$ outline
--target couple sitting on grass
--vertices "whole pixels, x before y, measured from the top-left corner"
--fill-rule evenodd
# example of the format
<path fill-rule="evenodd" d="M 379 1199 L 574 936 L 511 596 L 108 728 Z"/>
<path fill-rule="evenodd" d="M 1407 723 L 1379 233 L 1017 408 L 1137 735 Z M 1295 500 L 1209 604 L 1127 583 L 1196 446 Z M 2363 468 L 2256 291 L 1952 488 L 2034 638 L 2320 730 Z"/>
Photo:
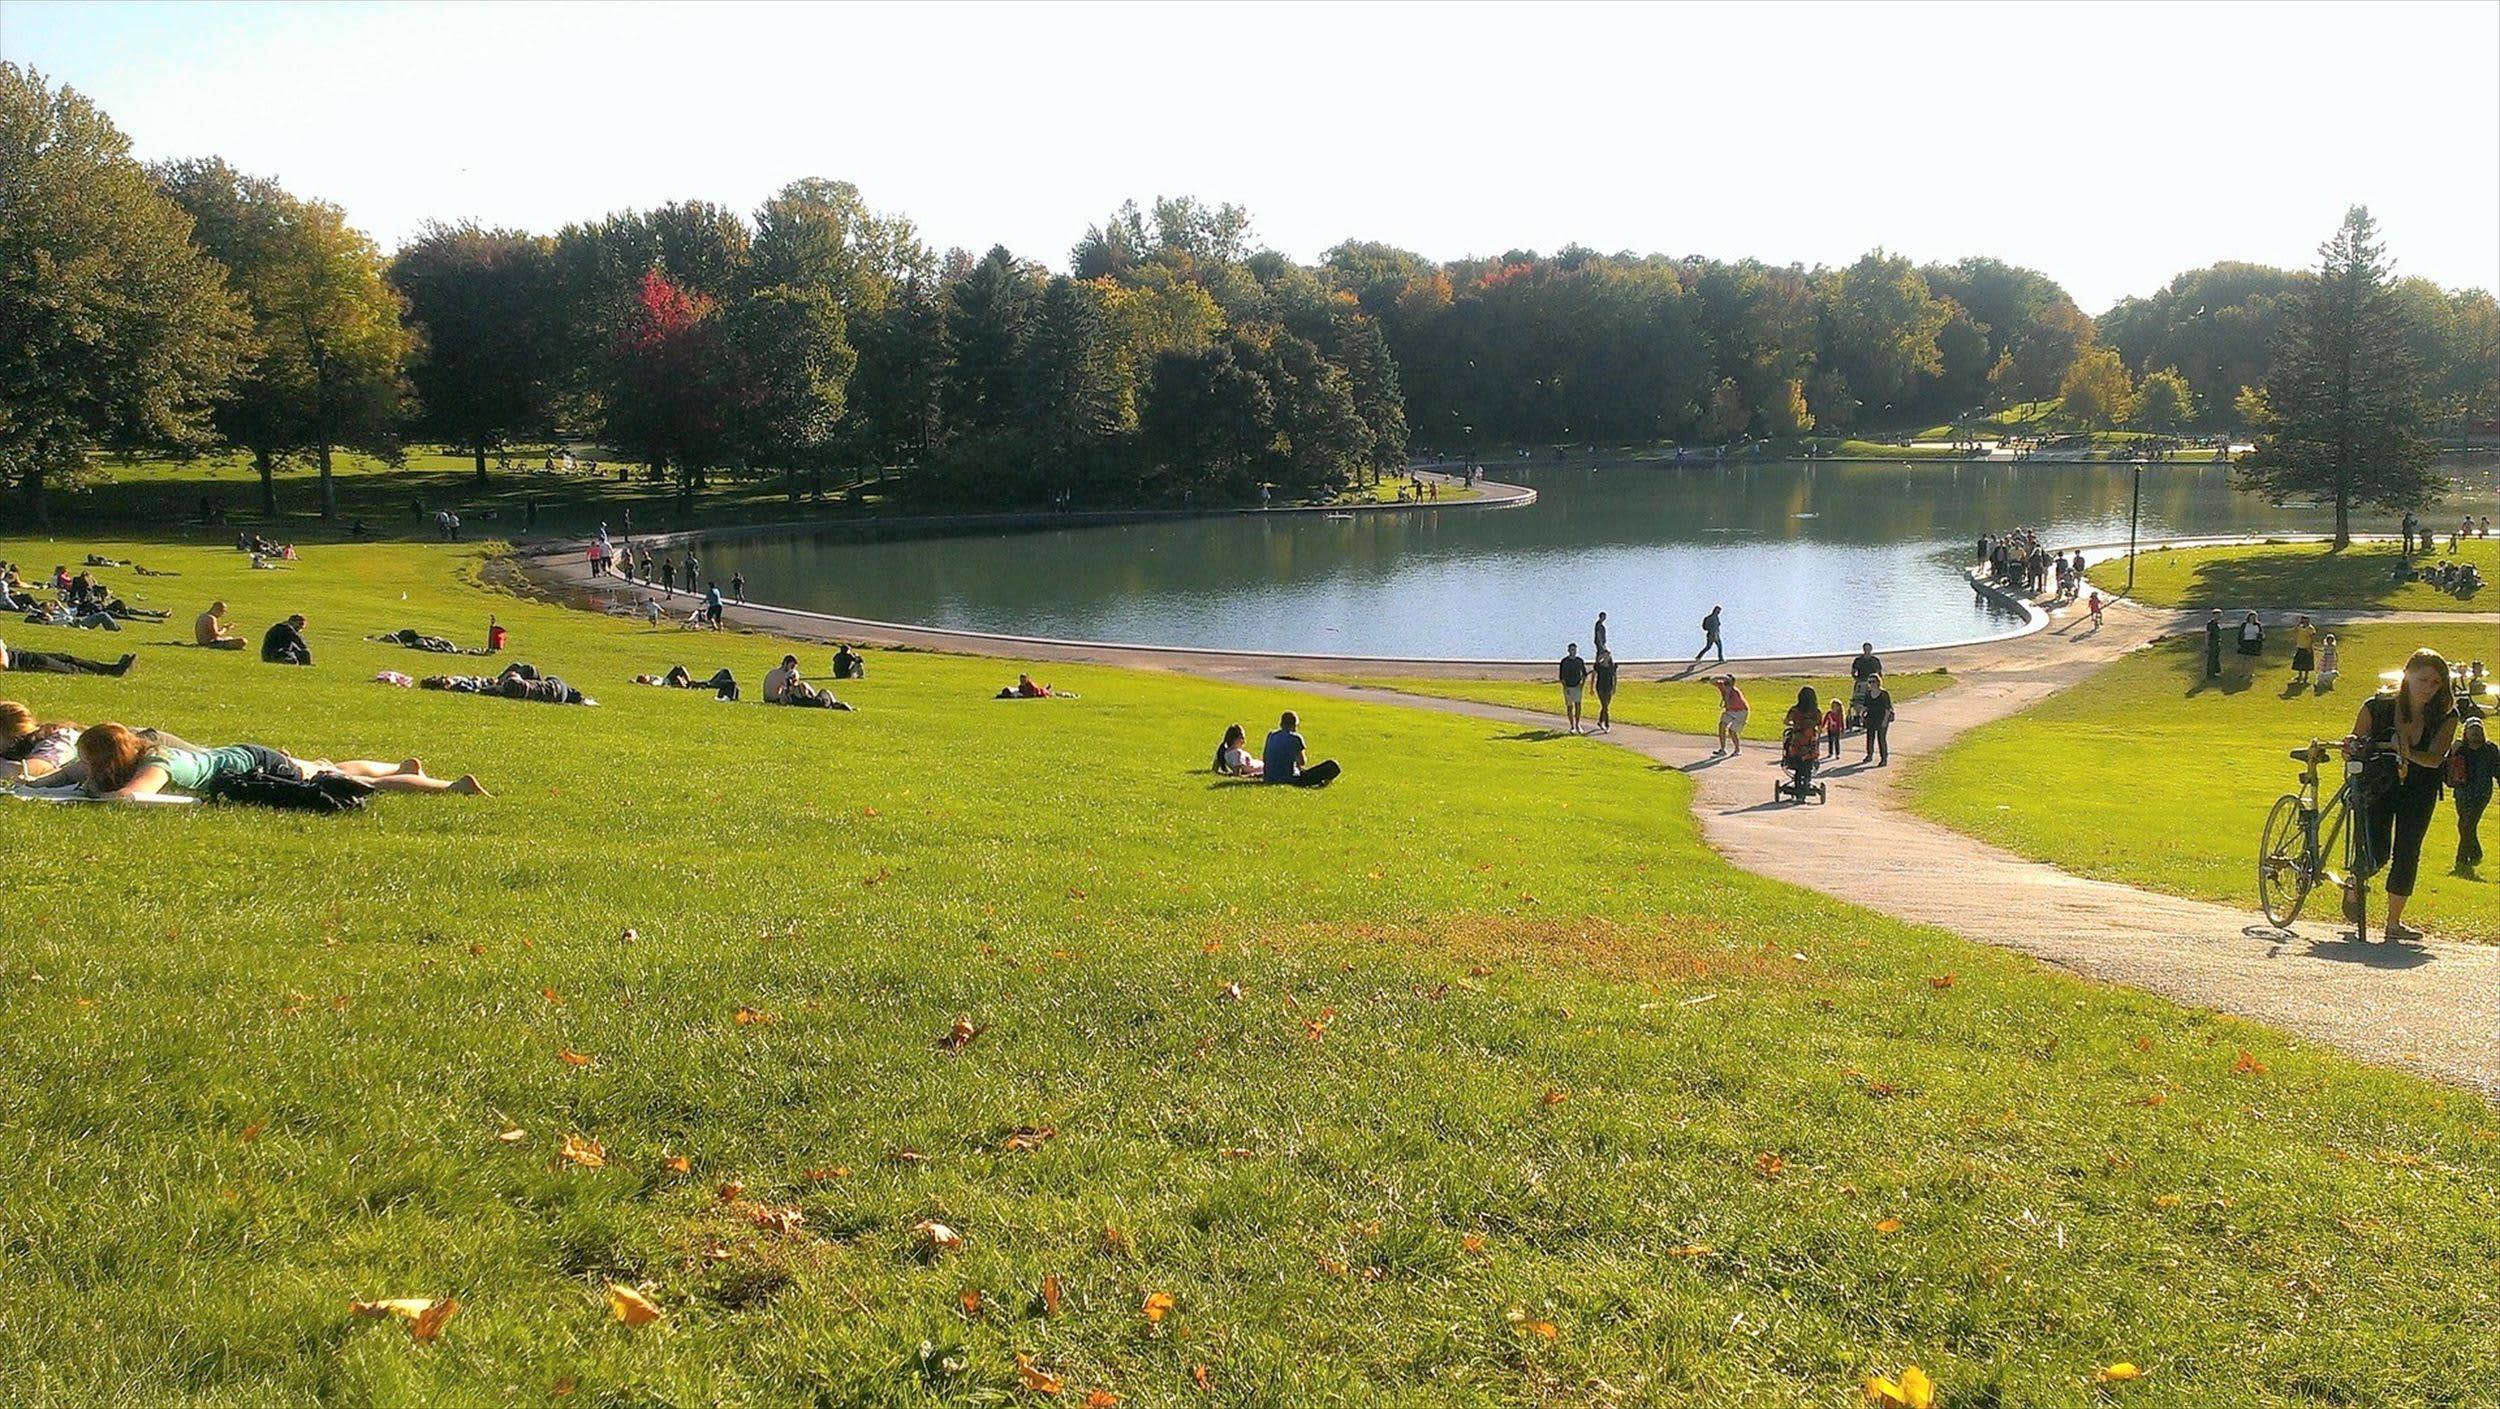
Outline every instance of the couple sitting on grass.
<path fill-rule="evenodd" d="M 1340 777 L 1342 769 L 1334 758 L 1308 765 L 1305 741 L 1299 731 L 1298 713 L 1287 711 L 1282 714 L 1279 727 L 1266 737 L 1262 757 L 1255 758 L 1246 753 L 1246 728 L 1238 722 L 1229 726 L 1216 754 L 1212 770 L 1218 774 L 1266 782 L 1309 787 L 1325 786 Z"/>
<path fill-rule="evenodd" d="M 0 759 L 29 788 L 121 800 L 167 795 L 204 795 L 222 782 L 259 774 L 286 781 L 311 782 L 328 775 L 353 779 L 379 791 L 452 792 L 486 796 L 486 791 L 473 774 L 453 780 L 427 776 L 420 760 L 412 758 L 395 765 L 369 760 L 306 759 L 253 743 L 204 748 L 156 730 L 135 730 L 114 722 L 83 728 L 67 722 L 38 722 L 22 702 L 0 700 Z"/>
<path fill-rule="evenodd" d="M 764 682 L 764 702 L 768 704 L 852 711 L 853 706 L 837 698 L 831 690 L 806 682 L 802 676 L 798 659 L 794 654 L 785 654 L 780 665 L 766 675 Z"/>

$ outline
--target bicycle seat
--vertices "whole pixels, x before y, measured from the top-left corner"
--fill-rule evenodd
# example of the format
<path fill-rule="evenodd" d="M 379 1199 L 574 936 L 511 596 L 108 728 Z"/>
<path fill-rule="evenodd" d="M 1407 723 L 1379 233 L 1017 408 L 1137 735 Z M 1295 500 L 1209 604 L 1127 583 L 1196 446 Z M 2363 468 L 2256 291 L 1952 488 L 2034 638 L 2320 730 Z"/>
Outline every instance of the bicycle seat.
<path fill-rule="evenodd" d="M 2289 750 L 2289 756 L 2292 760 L 2305 763 L 2324 763 L 2330 761 L 2335 755 L 2334 746 L 2322 742 Z"/>

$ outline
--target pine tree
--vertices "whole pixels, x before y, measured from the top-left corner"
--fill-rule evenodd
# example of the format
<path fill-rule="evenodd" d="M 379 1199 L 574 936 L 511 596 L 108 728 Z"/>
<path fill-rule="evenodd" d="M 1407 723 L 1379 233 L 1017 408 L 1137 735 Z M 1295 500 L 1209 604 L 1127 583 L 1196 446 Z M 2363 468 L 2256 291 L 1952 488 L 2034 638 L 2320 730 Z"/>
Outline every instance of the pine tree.
<path fill-rule="evenodd" d="M 2434 447 L 2421 433 L 2426 415 L 2416 361 L 2409 348 L 2405 309 L 2393 292 L 2375 222 L 2365 207 L 2354 206 L 2333 238 L 2323 245 L 2317 280 L 2294 296 L 2262 390 L 2266 419 L 2257 450 L 2241 463 L 2240 483 L 2278 503 L 2297 498 L 2329 499 L 2334 507 L 2334 546 L 2340 550 L 2350 543 L 2350 516 L 2355 507 L 2420 508 L 2438 497 L 2442 479 L 2429 467 Z"/>

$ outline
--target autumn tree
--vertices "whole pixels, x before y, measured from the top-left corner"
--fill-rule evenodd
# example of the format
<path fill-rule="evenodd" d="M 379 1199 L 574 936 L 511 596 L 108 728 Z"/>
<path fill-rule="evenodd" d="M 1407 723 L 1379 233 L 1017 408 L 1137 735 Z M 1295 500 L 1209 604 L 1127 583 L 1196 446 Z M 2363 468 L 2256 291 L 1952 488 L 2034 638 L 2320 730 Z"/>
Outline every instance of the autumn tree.
<path fill-rule="evenodd" d="M 333 204 L 293 196 L 271 179 L 243 175 L 221 161 L 207 158 L 159 168 L 158 178 L 167 193 L 193 216 L 196 242 L 227 271 L 253 317 L 254 358 L 218 409 L 217 424 L 230 442 L 252 451 L 262 479 L 265 512 L 275 513 L 273 465 L 292 456 L 310 456 L 318 469 L 321 516 L 330 520 L 338 514 L 333 452 L 352 448 L 395 460 L 411 394 L 405 368 L 416 345 L 379 251 Z"/>
<path fill-rule="evenodd" d="M 2336 549 L 2349 546 L 2351 512 L 2356 506 L 2411 509 L 2436 499 L 2443 481 L 2431 467 L 2432 444 L 2421 434 L 2425 418 L 2420 375 L 2403 306 L 2392 289 L 2376 223 L 2365 207 L 2355 206 L 2320 252 L 2322 260 L 2313 280 L 2293 297 L 2263 390 L 2264 421 L 2256 451 L 2239 462 L 2242 485 L 2277 502 L 2308 497 L 2333 503 Z"/>
<path fill-rule="evenodd" d="M 2125 422 L 2134 410 L 2135 393 L 2133 381 L 2116 350 L 2098 346 L 2085 348 L 2074 358 L 2058 387 L 2063 417 L 2084 431 L 2106 429 Z"/>
<path fill-rule="evenodd" d="M 2174 368 L 2164 368 L 2145 375 L 2138 384 L 2132 420 L 2138 428 L 2155 433 L 2170 433 L 2192 419 L 2194 410 L 2193 393 L 2187 380 Z"/>
<path fill-rule="evenodd" d="M 197 445 L 208 437 L 210 405 L 231 379 L 248 335 L 248 320 L 226 288 L 222 270 L 190 244 L 191 220 L 129 155 L 127 139 L 85 97 L 17 64 L 0 62 L 0 486 L 15 487 L 33 525 L 48 525 L 47 488 L 75 481 L 101 445 Z"/>
<path fill-rule="evenodd" d="M 605 434 L 610 443 L 659 470 L 675 470 L 682 497 L 690 498 L 708 470 L 722 463 L 729 449 L 730 378 L 716 301 L 708 295 L 687 292 L 654 268 L 643 273 L 631 311 L 621 329 L 611 364 L 614 379 L 606 400 Z"/>

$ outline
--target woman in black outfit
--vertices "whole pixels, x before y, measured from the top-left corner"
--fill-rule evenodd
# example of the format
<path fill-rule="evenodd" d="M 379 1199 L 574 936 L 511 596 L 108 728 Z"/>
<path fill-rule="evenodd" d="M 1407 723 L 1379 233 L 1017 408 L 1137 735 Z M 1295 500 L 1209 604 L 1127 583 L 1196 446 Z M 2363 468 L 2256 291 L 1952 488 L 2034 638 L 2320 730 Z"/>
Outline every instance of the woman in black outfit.
<path fill-rule="evenodd" d="M 2459 725 L 2448 663 L 2437 652 L 2424 648 L 2412 653 L 2395 693 L 2365 700 L 2352 731 L 2355 738 L 2370 744 L 2372 769 L 2393 766 L 2393 790 L 2375 793 L 2368 807 L 2368 834 L 2373 857 L 2387 861 L 2386 889 L 2388 896 L 2386 932 L 2390 941 L 2421 938 L 2419 931 L 2403 924 L 2401 917 L 2414 886 L 2422 846 L 2440 792 L 2446 759 L 2455 741 Z"/>

